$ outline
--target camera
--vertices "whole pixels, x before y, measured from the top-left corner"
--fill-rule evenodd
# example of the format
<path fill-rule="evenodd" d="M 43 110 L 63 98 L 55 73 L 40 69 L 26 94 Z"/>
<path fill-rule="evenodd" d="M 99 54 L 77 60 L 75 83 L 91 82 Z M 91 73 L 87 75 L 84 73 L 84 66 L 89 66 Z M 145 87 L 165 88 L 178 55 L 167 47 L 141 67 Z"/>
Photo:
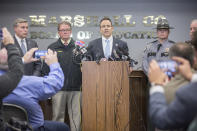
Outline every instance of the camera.
<path fill-rule="evenodd" d="M 47 52 L 47 50 L 39 50 L 35 51 L 35 55 L 34 53 L 35 58 L 40 59 L 41 56 L 45 56 L 45 55 Z"/>
<path fill-rule="evenodd" d="M 162 70 L 166 73 L 166 75 L 170 78 L 174 75 L 172 74 L 176 72 L 176 68 L 178 65 L 178 63 L 172 60 L 167 60 L 169 61 L 162 61 L 158 62 L 158 64 Z"/>

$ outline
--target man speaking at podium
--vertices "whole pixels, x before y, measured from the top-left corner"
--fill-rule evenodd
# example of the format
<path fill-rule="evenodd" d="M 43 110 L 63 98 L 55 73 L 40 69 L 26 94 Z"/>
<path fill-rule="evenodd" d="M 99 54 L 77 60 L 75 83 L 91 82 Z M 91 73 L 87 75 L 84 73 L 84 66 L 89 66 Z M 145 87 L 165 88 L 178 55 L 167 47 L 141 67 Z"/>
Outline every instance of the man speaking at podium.
<path fill-rule="evenodd" d="M 127 60 L 129 57 L 128 48 L 127 43 L 121 40 L 117 39 L 112 36 L 113 29 L 112 22 L 110 18 L 104 17 L 100 22 L 100 32 L 102 36 L 103 37 L 94 40 L 90 42 L 87 48 L 88 52 L 88 53 L 92 58 L 93 61 L 98 61 L 99 63 L 100 59 L 102 61 L 113 60 L 111 61 L 118 60 Z"/>

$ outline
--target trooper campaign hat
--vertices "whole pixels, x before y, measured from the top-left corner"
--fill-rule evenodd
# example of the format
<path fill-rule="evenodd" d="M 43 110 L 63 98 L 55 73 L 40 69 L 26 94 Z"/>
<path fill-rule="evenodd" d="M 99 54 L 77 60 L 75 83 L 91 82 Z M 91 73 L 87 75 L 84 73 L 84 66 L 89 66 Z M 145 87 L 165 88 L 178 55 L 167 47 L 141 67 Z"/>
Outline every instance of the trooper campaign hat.
<path fill-rule="evenodd" d="M 157 25 L 158 26 L 154 29 L 174 29 L 174 27 L 170 27 L 168 22 L 167 19 L 159 19 Z"/>

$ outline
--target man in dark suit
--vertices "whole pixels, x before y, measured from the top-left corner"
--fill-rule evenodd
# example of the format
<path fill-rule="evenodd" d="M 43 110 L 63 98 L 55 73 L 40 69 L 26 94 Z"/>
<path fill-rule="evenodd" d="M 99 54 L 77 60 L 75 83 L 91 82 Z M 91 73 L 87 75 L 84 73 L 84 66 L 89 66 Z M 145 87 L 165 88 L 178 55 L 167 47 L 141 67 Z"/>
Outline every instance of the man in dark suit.
<path fill-rule="evenodd" d="M 28 21 L 24 19 L 20 18 L 17 18 L 14 23 L 14 30 L 15 34 L 14 39 L 16 45 L 19 49 L 20 51 L 20 55 L 21 57 L 24 56 L 25 53 L 32 48 L 37 47 L 38 47 L 37 43 L 34 41 L 28 38 L 27 39 L 28 29 Z M 40 76 L 41 66 L 41 61 L 38 61 L 34 62 L 27 64 L 24 65 L 24 74 L 27 75 L 31 75 Z"/>
<path fill-rule="evenodd" d="M 117 39 L 112 36 L 113 28 L 111 19 L 104 17 L 100 22 L 100 32 L 102 36 L 103 37 L 94 40 L 90 42 L 87 49 L 88 51 L 88 53 L 91 57 L 93 61 L 100 60 L 104 60 L 104 61 L 108 60 L 112 60 L 123 59 L 127 60 L 128 55 L 129 56 L 127 43 L 121 40 Z"/>

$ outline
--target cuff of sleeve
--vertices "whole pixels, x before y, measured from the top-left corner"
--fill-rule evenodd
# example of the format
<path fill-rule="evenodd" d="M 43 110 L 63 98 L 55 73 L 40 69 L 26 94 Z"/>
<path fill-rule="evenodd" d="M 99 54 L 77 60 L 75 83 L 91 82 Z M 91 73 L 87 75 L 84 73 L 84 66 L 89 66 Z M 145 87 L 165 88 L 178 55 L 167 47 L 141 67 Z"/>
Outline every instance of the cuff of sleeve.
<path fill-rule="evenodd" d="M 191 82 L 197 82 L 197 74 L 193 74 L 192 77 Z"/>
<path fill-rule="evenodd" d="M 22 61 L 24 65 L 24 58 L 22 56 Z"/>
<path fill-rule="evenodd" d="M 151 95 L 155 93 L 164 93 L 164 91 L 163 87 L 159 85 L 154 85 L 156 86 L 152 86 L 150 89 L 149 95 L 150 94 Z"/>
<path fill-rule="evenodd" d="M 57 62 L 58 63 L 54 63 L 49 66 L 50 68 L 50 70 L 52 70 L 60 67 L 59 63 Z"/>

